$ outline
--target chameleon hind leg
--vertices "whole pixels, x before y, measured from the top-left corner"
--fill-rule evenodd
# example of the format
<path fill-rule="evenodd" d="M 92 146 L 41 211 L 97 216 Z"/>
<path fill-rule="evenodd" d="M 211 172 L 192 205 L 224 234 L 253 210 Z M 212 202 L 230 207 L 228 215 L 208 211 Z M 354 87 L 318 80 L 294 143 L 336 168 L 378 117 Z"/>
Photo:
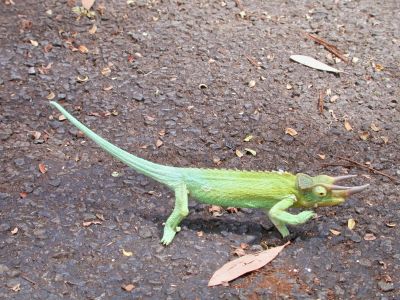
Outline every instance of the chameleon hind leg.
<path fill-rule="evenodd" d="M 267 213 L 268 217 L 275 226 L 282 236 L 285 237 L 289 235 L 289 231 L 286 226 L 287 224 L 292 225 L 296 225 L 303 224 L 316 215 L 313 211 L 304 211 L 296 215 L 286 212 L 286 210 L 294 204 L 297 200 L 295 196 L 291 194 L 291 196 L 286 197 L 274 205 Z"/>
<path fill-rule="evenodd" d="M 175 189 L 175 205 L 173 211 L 165 223 L 163 236 L 160 242 L 165 245 L 169 245 L 175 237 L 176 232 L 180 231 L 179 223 L 189 214 L 188 203 L 188 191 L 186 186 L 184 183 L 180 183 Z"/>

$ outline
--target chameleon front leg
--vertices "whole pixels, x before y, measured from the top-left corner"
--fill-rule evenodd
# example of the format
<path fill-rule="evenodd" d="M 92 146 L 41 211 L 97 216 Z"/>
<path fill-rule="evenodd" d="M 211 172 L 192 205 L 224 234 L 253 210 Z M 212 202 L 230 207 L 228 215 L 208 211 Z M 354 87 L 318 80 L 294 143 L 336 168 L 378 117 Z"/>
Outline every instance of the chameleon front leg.
<path fill-rule="evenodd" d="M 284 198 L 278 202 L 267 212 L 268 216 L 271 221 L 275 226 L 283 237 L 289 236 L 289 231 L 286 226 L 286 224 L 293 225 L 303 224 L 316 215 L 313 211 L 304 211 L 296 215 L 291 214 L 285 211 L 294 204 L 297 200 L 294 194 Z"/>
<path fill-rule="evenodd" d="M 188 203 L 188 190 L 185 183 L 180 183 L 175 189 L 175 205 L 173 211 L 165 223 L 163 236 L 161 240 L 162 244 L 166 245 L 170 244 L 175 236 L 176 232 L 180 231 L 180 227 L 178 226 L 183 219 L 189 214 Z"/>

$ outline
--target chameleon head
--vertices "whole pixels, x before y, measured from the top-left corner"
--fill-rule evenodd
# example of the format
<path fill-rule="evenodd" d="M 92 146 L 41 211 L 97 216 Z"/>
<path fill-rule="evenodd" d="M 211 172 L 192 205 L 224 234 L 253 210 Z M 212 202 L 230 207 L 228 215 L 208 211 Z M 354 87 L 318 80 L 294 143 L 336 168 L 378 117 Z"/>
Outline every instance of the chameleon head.
<path fill-rule="evenodd" d="M 351 187 L 336 185 L 337 182 L 351 178 L 356 177 L 356 175 L 349 175 L 334 177 L 323 175 L 313 177 L 300 173 L 296 175 L 296 186 L 299 194 L 298 199 L 299 205 L 305 207 L 334 206 L 343 203 L 349 196 L 364 190 L 369 186 L 369 184 Z"/>

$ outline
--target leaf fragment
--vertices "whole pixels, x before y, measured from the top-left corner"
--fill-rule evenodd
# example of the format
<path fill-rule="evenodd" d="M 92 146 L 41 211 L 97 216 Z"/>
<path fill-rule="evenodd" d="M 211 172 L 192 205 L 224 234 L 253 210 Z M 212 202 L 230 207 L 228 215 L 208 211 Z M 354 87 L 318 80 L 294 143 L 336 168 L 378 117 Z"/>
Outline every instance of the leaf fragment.
<path fill-rule="evenodd" d="M 337 73 L 344 72 L 329 66 L 309 56 L 301 55 L 291 55 L 290 58 L 294 61 L 312 68 L 324 71 Z"/>
<path fill-rule="evenodd" d="M 351 219 L 348 219 L 347 225 L 350 230 L 353 230 L 355 228 L 356 222 L 354 219 L 350 218 Z"/>
<path fill-rule="evenodd" d="M 254 150 L 250 148 L 245 148 L 244 150 L 249 153 L 253 155 L 254 156 L 256 156 L 257 152 Z"/>
<path fill-rule="evenodd" d="M 85 75 L 84 76 L 80 75 L 78 75 L 76 79 L 77 81 L 78 82 L 83 83 L 88 81 L 89 79 L 89 77 Z"/>
<path fill-rule="evenodd" d="M 371 241 L 376 240 L 376 236 L 372 233 L 368 233 L 364 235 L 364 240 L 369 241 Z"/>
<path fill-rule="evenodd" d="M 350 123 L 347 119 L 345 119 L 344 124 L 345 129 L 348 131 L 352 131 L 353 129 Z"/>
<path fill-rule="evenodd" d="M 82 5 L 85 9 L 90 10 L 90 9 L 93 5 L 95 1 L 96 0 L 82 0 L 81 3 L 82 1 Z"/>
<path fill-rule="evenodd" d="M 38 167 L 40 172 L 43 174 L 45 174 L 47 171 L 47 169 L 44 163 L 39 163 Z"/>
<path fill-rule="evenodd" d="M 156 147 L 158 148 L 162 146 L 163 145 L 163 141 L 159 139 L 156 141 Z"/>
<path fill-rule="evenodd" d="M 15 228 L 11 230 L 11 234 L 14 235 L 16 235 L 17 234 L 19 230 L 18 227 L 15 227 Z"/>
<path fill-rule="evenodd" d="M 32 46 L 36 47 L 40 44 L 35 40 L 30 40 L 30 42 L 32 45 Z"/>
<path fill-rule="evenodd" d="M 364 132 L 360 132 L 359 136 L 361 140 L 365 141 L 367 140 L 369 136 L 369 132 L 367 131 L 362 131 Z"/>
<path fill-rule="evenodd" d="M 133 252 L 129 251 L 126 251 L 126 250 L 122 248 L 122 252 L 124 256 L 130 257 L 133 256 Z"/>
<path fill-rule="evenodd" d="M 54 92 L 51 91 L 46 97 L 48 100 L 51 100 L 55 98 L 55 96 Z"/>
<path fill-rule="evenodd" d="M 380 130 L 380 129 L 375 123 L 371 123 L 370 128 L 375 132 L 381 131 Z"/>
<path fill-rule="evenodd" d="M 81 224 L 85 227 L 88 227 L 92 225 L 101 225 L 102 223 L 101 221 L 97 220 L 91 220 L 89 221 L 85 221 Z"/>
<path fill-rule="evenodd" d="M 256 254 L 252 254 L 246 255 L 231 261 L 227 263 L 215 272 L 209 281 L 208 286 L 213 286 L 223 284 L 235 279 L 242 275 L 247 273 L 258 269 L 264 266 L 275 258 L 289 243 L 289 242 L 284 245 L 276 247 L 260 252 Z"/>
<path fill-rule="evenodd" d="M 256 81 L 255 80 L 251 80 L 248 82 L 248 86 L 251 88 L 252 88 L 256 85 Z"/>
<path fill-rule="evenodd" d="M 136 287 L 132 284 L 128 284 L 126 285 L 122 285 L 121 288 L 126 291 L 129 292 L 130 292 Z"/>
<path fill-rule="evenodd" d="M 318 154 L 318 156 L 321 160 L 325 160 L 326 156 L 325 154 Z"/>
<path fill-rule="evenodd" d="M 89 50 L 86 46 L 82 45 L 81 44 L 78 48 L 79 52 L 80 52 L 84 54 L 88 53 L 89 51 Z"/>
<path fill-rule="evenodd" d="M 109 76 L 111 73 L 111 69 L 109 67 L 105 67 L 101 70 L 101 74 L 104 76 Z"/>
<path fill-rule="evenodd" d="M 15 292 L 19 292 L 21 290 L 20 283 L 17 284 L 9 289 L 11 289 L 11 290 Z"/>
<path fill-rule="evenodd" d="M 387 222 L 389 223 L 385 223 L 385 224 L 387 227 L 392 228 L 396 227 L 396 223 L 392 222 Z"/>
<path fill-rule="evenodd" d="M 238 156 L 239 158 L 243 157 L 244 154 L 238 149 L 237 148 L 235 152 L 236 156 Z"/>
<path fill-rule="evenodd" d="M 96 33 L 97 29 L 97 25 L 95 24 L 94 23 L 90 30 L 88 31 L 90 35 L 91 34 L 92 35 Z"/>
<path fill-rule="evenodd" d="M 245 142 L 248 142 L 252 140 L 253 139 L 253 135 L 247 135 L 244 139 Z"/>
<path fill-rule="evenodd" d="M 285 134 L 290 134 L 288 135 L 294 136 L 298 135 L 297 131 L 294 129 L 289 127 L 285 129 Z"/>
<path fill-rule="evenodd" d="M 333 229 L 328 230 L 334 235 L 337 236 L 341 234 L 341 232 Z"/>

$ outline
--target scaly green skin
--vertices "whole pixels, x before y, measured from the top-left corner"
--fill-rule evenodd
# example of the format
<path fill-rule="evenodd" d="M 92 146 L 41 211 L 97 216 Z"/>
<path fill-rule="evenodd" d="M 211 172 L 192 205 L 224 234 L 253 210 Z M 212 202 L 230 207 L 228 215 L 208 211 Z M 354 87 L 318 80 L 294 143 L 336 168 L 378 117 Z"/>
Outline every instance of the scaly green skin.
<path fill-rule="evenodd" d="M 300 173 L 295 175 L 284 172 L 267 172 L 228 170 L 188 168 L 181 168 L 161 165 L 142 159 L 127 152 L 110 143 L 96 134 L 76 119 L 57 103 L 50 101 L 51 105 L 55 107 L 75 126 L 107 152 L 116 158 L 137 171 L 167 186 L 175 192 L 175 205 L 173 211 L 165 223 L 164 232 L 161 243 L 167 245 L 171 243 L 176 233 L 180 230 L 179 224 L 188 214 L 188 197 L 190 196 L 198 200 L 199 202 L 227 207 L 256 208 L 265 210 L 269 218 L 284 238 L 289 232 L 286 225 L 296 225 L 305 223 L 315 215 L 314 211 L 305 210 L 296 215 L 285 212 L 289 207 L 314 208 L 321 206 L 332 206 L 344 202 L 347 196 L 365 189 L 368 185 L 356 187 L 346 187 L 333 185 L 337 181 L 349 178 L 354 176 L 333 177 L 322 175 L 313 177 Z"/>

